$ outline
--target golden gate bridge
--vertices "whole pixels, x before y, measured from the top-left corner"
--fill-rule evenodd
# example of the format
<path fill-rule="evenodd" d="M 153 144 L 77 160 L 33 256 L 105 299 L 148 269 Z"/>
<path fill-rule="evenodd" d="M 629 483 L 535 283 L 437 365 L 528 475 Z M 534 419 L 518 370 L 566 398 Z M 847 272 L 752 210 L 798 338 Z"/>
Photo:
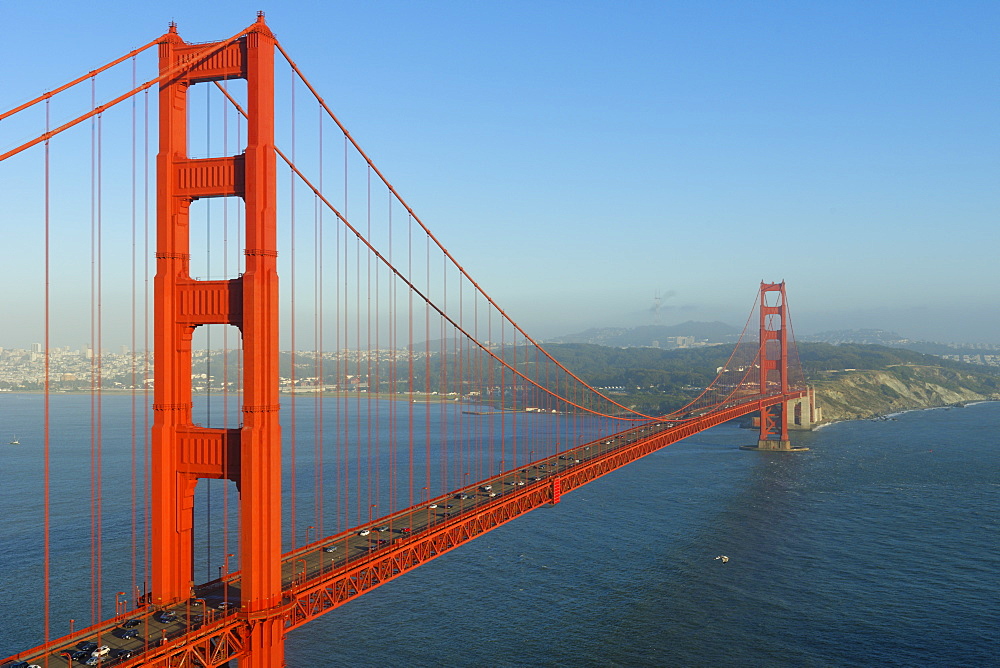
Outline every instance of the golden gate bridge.
<path fill-rule="evenodd" d="M 30 194 L 8 211 L 34 233 L 22 253 L 34 259 L 25 291 L 44 311 L 32 330 L 40 340 L 41 437 L 44 442 L 40 621 L 36 646 L 22 648 L 1 664 L 164 666 L 281 666 L 285 634 L 456 547 L 658 449 L 721 423 L 759 412 L 758 450 L 791 451 L 788 426 L 810 424 L 812 401 L 796 354 L 783 283 L 763 283 L 742 335 L 713 382 L 684 406 L 666 415 L 647 415 L 597 391 L 551 356 L 511 319 L 440 242 L 365 153 L 258 15 L 258 21 L 222 42 L 188 44 L 176 28 L 98 69 L 1 114 L 6 136 L 22 137 L 0 155 L 6 185 Z M 64 492 L 52 465 L 67 437 L 61 425 L 62 393 L 73 382 L 89 396 L 90 619 L 64 635 L 53 621 L 66 566 L 54 563 L 52 502 Z M 105 419 L 113 396 L 131 401 L 130 535 L 125 545 L 105 541 L 104 506 L 115 491 L 104 489 L 104 456 L 122 443 Z M 83 339 L 84 373 L 59 373 L 53 339 L 67 324 Z M 126 330 L 128 356 L 113 369 L 104 341 Z M 140 83 L 138 64 L 156 49 L 157 75 Z M 109 551 L 127 553 L 131 573 L 109 572 Z"/>

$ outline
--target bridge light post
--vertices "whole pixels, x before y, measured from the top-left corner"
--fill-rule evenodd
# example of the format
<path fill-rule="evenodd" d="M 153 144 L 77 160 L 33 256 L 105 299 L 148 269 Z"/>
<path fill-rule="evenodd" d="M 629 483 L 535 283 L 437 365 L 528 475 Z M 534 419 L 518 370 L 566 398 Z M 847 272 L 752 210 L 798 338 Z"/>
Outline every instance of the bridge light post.
<path fill-rule="evenodd" d="M 314 540 L 318 540 L 318 535 L 316 535 L 316 526 L 308 526 L 305 530 L 305 543 L 307 544 L 309 543 L 310 533 L 311 529 L 314 533 Z"/>
<path fill-rule="evenodd" d="M 373 517 L 375 508 L 377 508 L 377 504 L 370 504 L 369 513 L 369 519 L 368 526 L 369 530 L 373 530 Z M 369 553 L 372 548 L 371 539 L 369 539 Z"/>
<path fill-rule="evenodd" d="M 196 603 L 201 603 L 203 608 L 202 619 L 202 625 L 208 622 L 209 612 L 205 599 L 201 598 L 195 598 L 192 600 Z"/>
<path fill-rule="evenodd" d="M 117 592 L 115 595 L 115 604 L 116 616 L 122 614 L 127 608 L 127 600 L 121 600 L 120 597 L 125 596 L 127 592 Z"/>
<path fill-rule="evenodd" d="M 220 568 L 220 579 L 223 579 L 223 600 L 228 604 L 228 580 L 227 576 L 229 575 L 229 558 L 234 557 L 234 554 L 226 554 L 224 558 L 224 564 Z"/>

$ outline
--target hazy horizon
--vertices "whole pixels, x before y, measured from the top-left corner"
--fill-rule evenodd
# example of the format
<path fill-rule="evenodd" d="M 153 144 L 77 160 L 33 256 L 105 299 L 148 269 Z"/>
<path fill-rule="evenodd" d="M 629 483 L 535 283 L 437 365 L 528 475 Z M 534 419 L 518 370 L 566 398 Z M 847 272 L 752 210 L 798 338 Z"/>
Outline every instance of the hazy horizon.
<path fill-rule="evenodd" d="M 27 3 L 5 8 L 10 32 L 0 46 L 0 58 L 19 65 L 7 73 L 0 110 L 11 108 L 163 34 L 172 20 L 189 43 L 228 37 L 253 21 L 259 8 L 285 48 L 401 194 L 476 281 L 531 336 L 542 340 L 595 327 L 650 325 L 657 294 L 661 324 L 718 320 L 740 328 L 750 312 L 760 281 L 787 281 L 790 317 L 799 336 L 836 329 L 882 328 L 916 340 L 1000 344 L 1000 298 L 995 267 L 1000 209 L 1000 97 L 996 44 L 1000 15 L 998 3 L 685 3 L 596 1 L 414 4 L 397 0 L 359 5 L 176 2 L 169 9 L 110 0 L 93 5 L 50 3 L 43 13 Z M 127 203 L 106 205 L 102 220 L 104 312 L 97 323 L 84 305 L 90 300 L 91 191 L 59 188 L 52 213 L 54 265 L 52 341 L 74 346 L 99 335 L 106 350 L 132 344 L 131 313 L 142 323 L 154 253 L 147 237 L 130 237 L 128 218 L 138 218 L 140 233 L 156 211 L 150 201 L 131 214 Z M 38 341 L 42 318 L 41 157 L 37 154 L 1 162 L 4 300 L 0 340 L 18 348 Z M 103 189 L 126 197 L 131 177 L 110 167 L 114 158 L 128 159 L 129 117 L 106 113 Z M 84 127 L 77 139 L 51 142 L 60 172 L 91 171 L 90 157 L 66 161 L 72 141 L 88 151 L 92 131 Z M 1 143 L 7 149 L 34 135 L 8 118 Z M 287 266 L 279 273 L 285 287 L 292 278 Z M 105 101 L 111 88 L 98 88 L 96 98 Z M 59 49 L 42 47 L 42 35 Z"/>

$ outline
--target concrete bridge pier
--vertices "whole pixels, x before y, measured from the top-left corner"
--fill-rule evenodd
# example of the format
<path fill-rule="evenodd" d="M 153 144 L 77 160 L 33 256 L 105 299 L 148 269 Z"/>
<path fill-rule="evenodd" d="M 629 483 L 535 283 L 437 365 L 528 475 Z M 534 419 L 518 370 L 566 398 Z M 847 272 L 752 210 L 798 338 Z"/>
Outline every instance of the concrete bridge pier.
<path fill-rule="evenodd" d="M 816 405 L 814 389 L 809 387 L 807 396 L 790 400 L 784 404 L 784 413 L 787 417 L 787 425 L 789 430 L 798 430 L 811 431 L 815 425 L 822 421 L 821 409 Z"/>
<path fill-rule="evenodd" d="M 760 438 L 755 446 L 739 446 L 743 450 L 782 452 L 795 452 L 808 451 L 808 447 L 792 446 L 787 436 L 787 431 L 810 431 L 821 419 L 819 408 L 815 404 L 814 392 L 811 388 L 806 396 L 789 400 L 780 406 L 781 419 L 784 423 L 779 430 L 781 435 L 776 439 L 772 438 Z M 754 418 L 756 426 L 760 426 L 762 418 Z"/>

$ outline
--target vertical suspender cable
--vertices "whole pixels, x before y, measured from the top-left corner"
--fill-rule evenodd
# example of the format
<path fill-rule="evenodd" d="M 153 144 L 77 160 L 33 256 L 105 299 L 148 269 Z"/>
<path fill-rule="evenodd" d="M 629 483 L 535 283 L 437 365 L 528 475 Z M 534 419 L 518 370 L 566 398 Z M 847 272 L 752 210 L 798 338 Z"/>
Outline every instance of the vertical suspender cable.
<path fill-rule="evenodd" d="M 388 386 L 391 399 L 388 403 L 389 429 L 388 439 L 390 464 L 389 506 L 393 512 L 399 508 L 397 488 L 399 484 L 397 467 L 398 427 L 396 420 L 397 416 L 398 377 L 397 332 L 397 282 L 391 276 L 387 276 L 388 324 Z M 387 199 L 387 223 L 388 257 L 391 264 L 393 260 L 393 246 L 392 199 L 391 194 Z"/>
<path fill-rule="evenodd" d="M 98 114 L 97 119 L 98 136 L 97 153 L 97 331 L 95 357 L 97 361 L 97 487 L 97 611 L 98 619 L 102 619 L 101 600 L 103 585 L 103 414 L 103 291 L 102 283 L 103 275 L 103 114 Z"/>
<path fill-rule="evenodd" d="M 290 336 L 291 340 L 290 357 L 290 436 L 289 443 L 291 463 L 290 470 L 290 496 L 291 548 L 297 547 L 297 528 L 296 505 L 297 501 L 296 484 L 296 472 L 297 412 L 296 399 L 297 394 L 296 381 L 296 217 L 295 185 L 297 180 L 294 171 L 290 170 L 290 290 Z M 294 164 L 296 151 L 295 112 L 295 81 L 294 76 L 291 81 L 290 99 L 291 127 L 291 157 Z"/>
<path fill-rule="evenodd" d="M 315 329 L 317 376 L 320 380 L 321 388 L 325 388 L 325 379 L 323 333 L 323 215 L 324 209 L 318 199 L 314 197 L 315 279 Z M 314 435 L 314 510 L 318 536 L 326 535 L 324 527 L 323 490 L 323 436 L 325 400 L 325 390 L 316 394 L 315 415 L 316 424 Z M 319 184 L 321 193 L 323 186 L 323 112 L 319 107 L 318 139 L 319 175 Z"/>
<path fill-rule="evenodd" d="M 414 328 L 413 317 L 413 291 L 412 286 L 408 291 L 408 333 L 407 337 L 408 351 L 408 379 L 407 392 L 410 400 L 407 405 L 408 409 L 408 425 L 407 429 L 409 458 L 408 499 L 407 505 L 411 507 L 414 503 L 414 401 L 414 357 L 415 347 L 413 337 Z M 408 215 L 407 219 L 408 247 L 408 268 L 407 275 L 413 276 L 412 229 L 412 216 Z"/>
<path fill-rule="evenodd" d="M 444 395 L 439 403 L 440 409 L 440 418 L 439 435 L 440 451 L 438 455 L 441 469 L 440 473 L 439 484 L 444 485 L 447 480 L 447 474 L 449 450 L 448 445 L 447 416 L 448 404 L 446 399 L 450 390 L 448 379 L 448 366 L 447 361 L 448 357 L 447 332 L 446 322 L 443 318 L 439 318 L 440 345 L 439 360 L 439 382 L 436 390 Z M 448 304 L 447 281 L 447 267 L 443 263 L 442 280 L 442 305 L 446 311 Z"/>
<path fill-rule="evenodd" d="M 367 267 L 366 285 L 367 294 L 366 303 L 366 335 L 367 339 L 366 364 L 366 417 L 369 469 L 369 504 L 373 503 L 377 509 L 379 501 L 379 491 L 378 482 L 380 478 L 379 461 L 377 456 L 378 448 L 373 448 L 372 381 L 372 336 L 371 307 L 373 298 L 372 291 L 371 254 L 366 252 Z M 371 168 L 367 167 L 367 228 L 366 235 L 371 239 Z M 374 484 L 374 502 L 372 497 L 371 490 Z M 377 292 L 374 297 L 378 297 Z M 373 461 L 373 452 L 375 456 Z"/>
<path fill-rule="evenodd" d="M 347 401 L 347 392 L 343 393 L 344 401 L 343 427 L 342 431 L 344 435 L 344 497 L 346 517 L 347 521 L 344 526 L 351 526 L 350 516 L 351 502 L 350 487 L 351 473 L 350 411 Z M 347 322 L 350 311 L 348 307 L 349 301 L 347 285 L 348 256 L 347 231 L 345 228 L 344 232 L 343 263 L 343 270 L 344 302 L 341 308 L 341 322 L 343 326 L 344 336 L 340 350 L 340 355 L 344 362 L 343 379 L 347 381 L 347 373 L 350 368 L 348 357 L 349 339 L 348 333 L 349 323 Z M 347 140 L 345 137 L 344 142 L 344 216 L 347 216 Z"/>
<path fill-rule="evenodd" d="M 150 207 L 149 186 L 150 181 L 149 164 L 149 97 L 147 89 L 144 93 L 144 154 L 143 158 L 144 184 L 144 255 L 144 292 L 143 309 L 144 317 L 143 388 L 143 407 L 150 406 L 150 343 L 149 338 L 150 328 L 149 323 L 150 301 L 149 288 L 150 228 L 149 211 Z M 144 587 L 150 576 L 149 567 L 151 556 L 151 505 L 145 503 L 143 516 L 144 522 L 143 579 Z M 148 408 L 143 411 L 143 432 L 144 436 L 143 459 L 143 482 L 145 489 L 149 489 L 151 482 L 151 468 L 149 464 L 150 437 L 149 413 Z"/>
<path fill-rule="evenodd" d="M 96 545 L 98 538 L 96 523 L 96 497 L 97 493 L 96 476 L 96 465 L 97 461 L 96 450 L 96 370 L 94 357 L 95 337 L 96 279 L 95 275 L 96 255 L 96 119 L 91 118 L 91 231 L 91 270 L 90 274 L 91 290 L 90 317 L 90 402 L 91 406 L 90 463 L 90 488 L 91 515 L 90 519 L 91 565 L 91 624 L 96 623 L 99 619 L 97 609 L 97 567 Z M 93 107 L 96 103 L 95 81 L 91 78 L 91 103 Z"/>
<path fill-rule="evenodd" d="M 136 515 L 137 501 L 137 444 L 138 412 L 136 382 L 137 384 L 136 351 L 137 263 L 137 168 L 137 99 L 133 96 L 131 100 L 131 274 L 131 323 L 130 355 L 131 443 L 131 573 L 129 592 L 134 592 L 137 584 L 137 519 Z M 136 59 L 132 58 L 132 87 L 136 86 Z"/>
<path fill-rule="evenodd" d="M 334 314 L 334 340 L 335 350 L 334 367 L 338 390 L 335 400 L 335 439 L 337 491 L 337 509 L 338 529 L 343 530 L 350 526 L 348 519 L 348 506 L 346 489 L 348 460 L 343 430 L 342 402 L 345 372 L 342 365 L 343 359 L 343 351 L 340 322 L 343 311 L 341 300 L 341 255 L 340 251 L 341 237 L 341 226 L 335 227 L 334 259 L 334 302 L 336 306 Z"/>
<path fill-rule="evenodd" d="M 51 497 L 50 474 L 50 327 L 51 320 L 50 297 L 50 143 L 47 139 L 44 144 L 44 374 L 43 411 L 44 473 L 44 509 L 43 546 L 44 612 L 43 616 L 44 634 L 44 642 L 48 643 L 50 636 L 50 554 L 51 518 L 50 507 Z M 46 133 L 50 130 L 50 102 L 46 99 L 45 115 Z"/>
<path fill-rule="evenodd" d="M 425 351 L 424 358 L 425 390 L 426 396 L 423 405 L 425 428 L 425 458 L 424 462 L 425 476 L 424 498 L 420 499 L 421 503 L 428 499 L 431 482 L 432 459 L 431 454 L 431 413 L 428 401 L 432 390 L 432 372 L 430 340 L 431 335 L 430 322 L 431 317 L 429 305 L 425 301 L 424 308 L 424 325 Z M 429 239 L 425 238 L 425 252 L 426 294 L 429 298 L 431 294 L 431 264 Z"/>
<path fill-rule="evenodd" d="M 357 418 L 356 427 L 356 436 L 358 444 L 358 455 L 360 460 L 364 454 L 367 500 L 369 521 L 374 518 L 374 510 L 372 482 L 373 476 L 371 451 L 371 443 L 366 437 L 365 430 L 367 421 L 365 417 L 365 403 L 361 398 L 361 394 L 365 357 L 362 345 L 363 338 L 362 333 L 363 310 L 362 303 L 363 296 L 361 243 L 355 238 L 353 242 L 355 246 L 355 347 L 357 380 L 355 398 L 355 402 Z M 361 453 L 363 441 L 365 445 L 365 453 Z"/>

